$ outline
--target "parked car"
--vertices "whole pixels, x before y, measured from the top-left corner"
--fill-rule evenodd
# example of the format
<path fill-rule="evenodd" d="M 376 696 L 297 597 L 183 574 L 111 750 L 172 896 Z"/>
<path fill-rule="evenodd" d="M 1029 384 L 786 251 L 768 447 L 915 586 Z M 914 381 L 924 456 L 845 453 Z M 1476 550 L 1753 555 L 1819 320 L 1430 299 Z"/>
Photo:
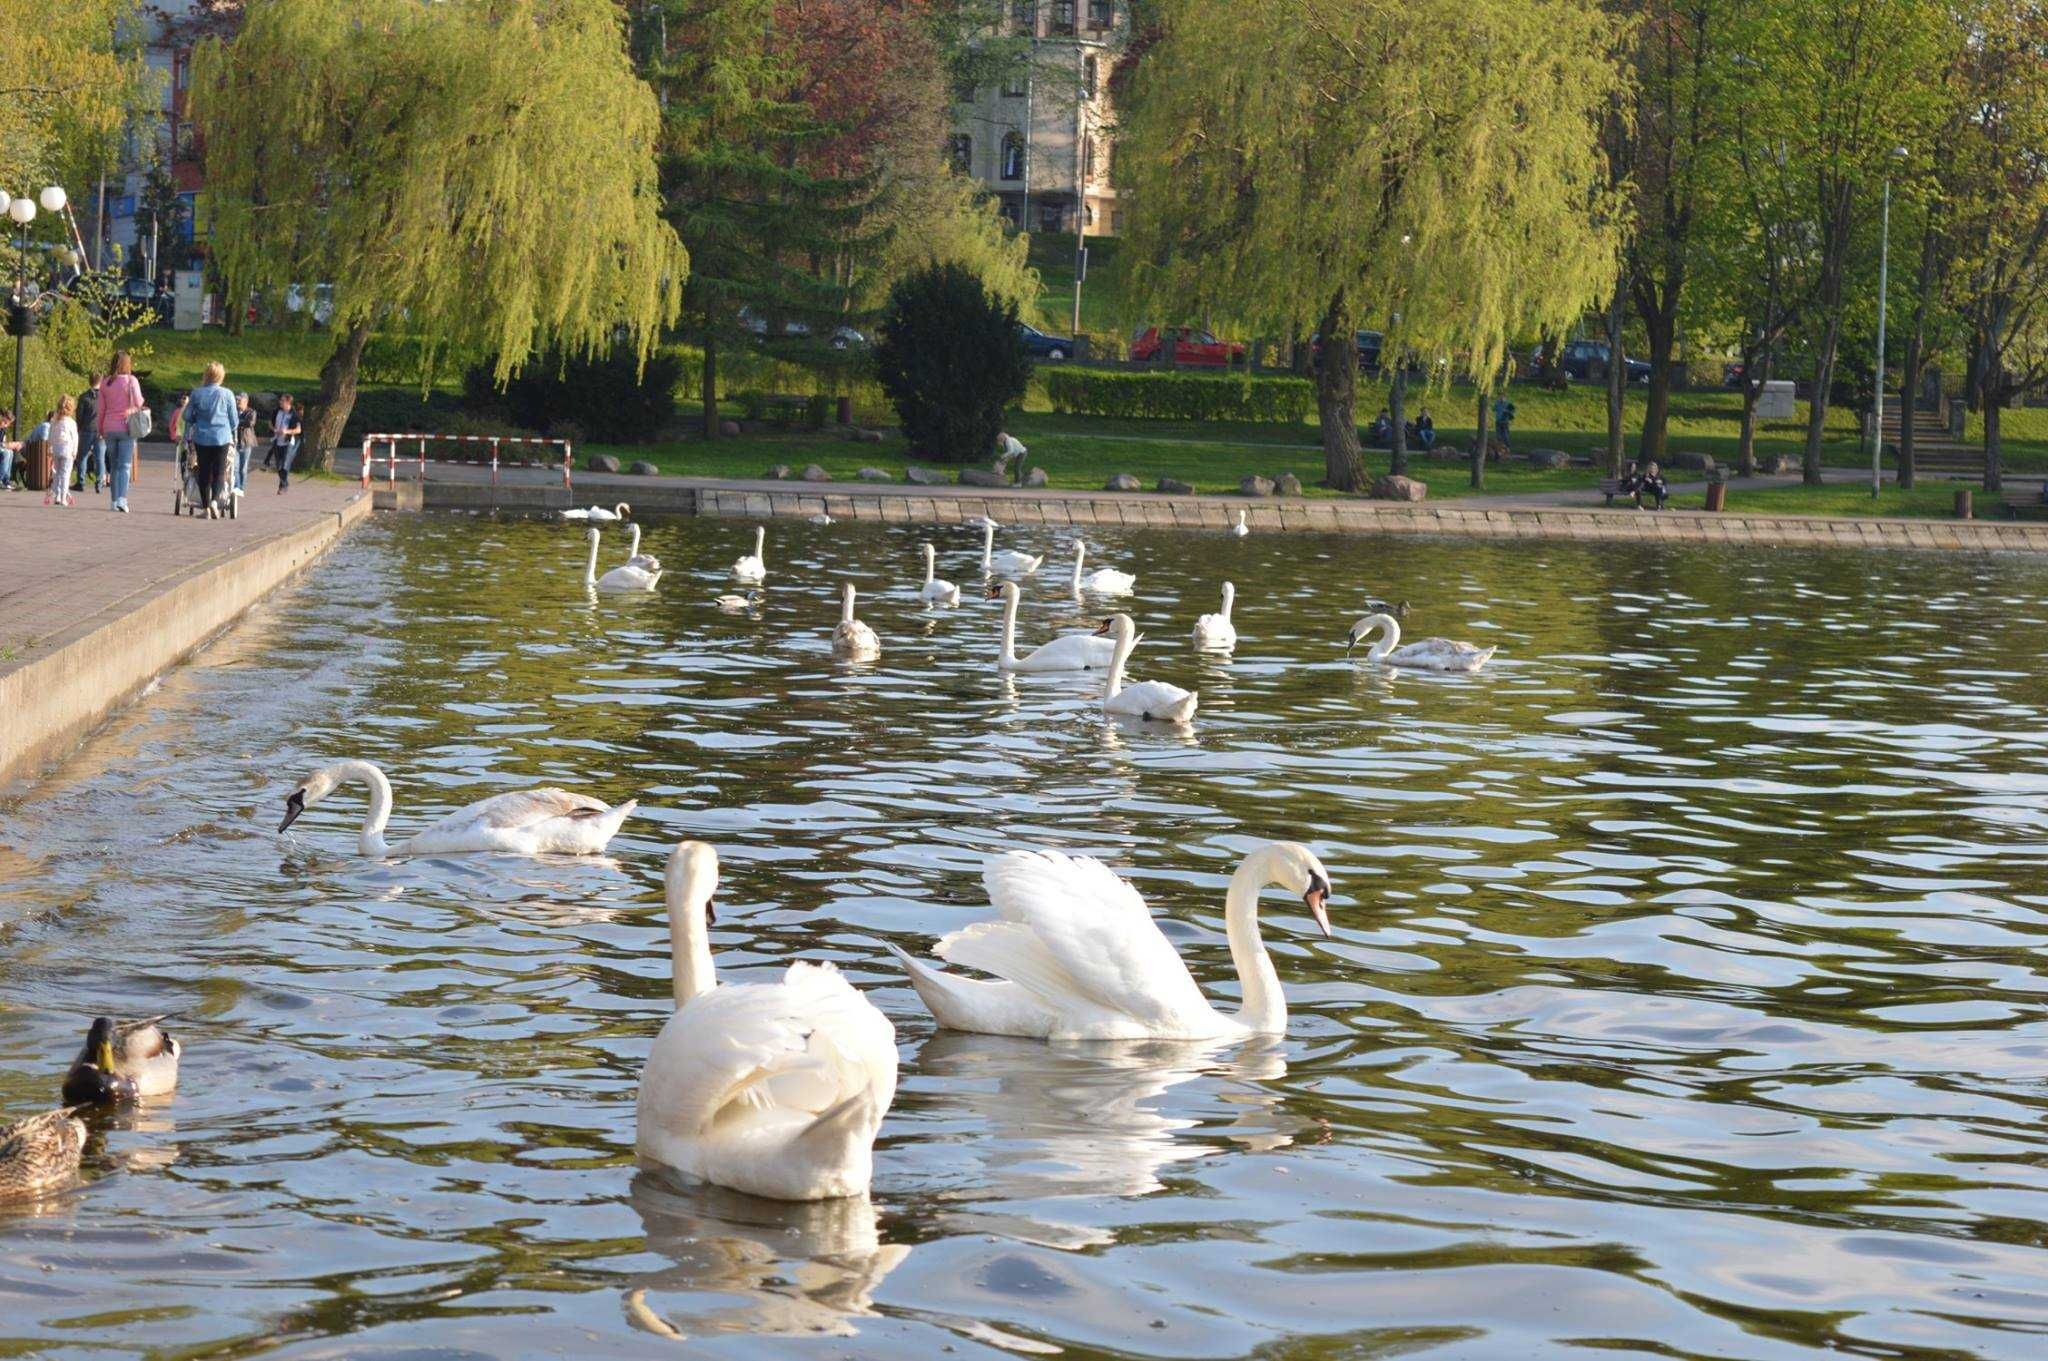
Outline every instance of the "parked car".
<path fill-rule="evenodd" d="M 1362 330 L 1355 333 L 1356 356 L 1360 369 L 1369 374 L 1376 374 L 1380 371 L 1383 334 L 1377 331 Z M 1312 353 L 1319 362 L 1322 340 L 1318 335 L 1311 342 Z"/>
<path fill-rule="evenodd" d="M 130 277 L 120 285 L 120 296 L 127 301 L 141 305 L 150 309 L 156 321 L 163 322 L 170 318 L 174 310 L 172 296 L 169 290 L 160 288 L 147 279 Z"/>
<path fill-rule="evenodd" d="M 1222 341 L 1206 330 L 1183 326 L 1161 328 L 1154 326 L 1142 330 L 1133 340 L 1130 356 L 1134 361 L 1147 362 L 1158 358 L 1166 339 L 1175 341 L 1175 363 L 1188 366 L 1226 367 L 1243 359 L 1246 350 L 1242 343 Z"/>
<path fill-rule="evenodd" d="M 326 326 L 331 319 L 334 311 L 332 284 L 321 283 L 314 286 L 309 293 L 301 285 L 293 284 L 287 287 L 284 301 L 287 311 L 294 314 L 310 311 L 310 318 L 316 326 Z"/>
<path fill-rule="evenodd" d="M 1558 359 L 1558 369 L 1576 381 L 1588 381 L 1598 373 L 1604 375 L 1609 361 L 1610 348 L 1605 342 L 1593 340 L 1572 340 L 1564 345 Z M 1652 367 L 1647 361 L 1625 356 L 1626 382 L 1648 384 Z M 1538 368 L 1538 356 L 1532 356 L 1532 372 Z"/>
<path fill-rule="evenodd" d="M 826 341 L 832 348 L 840 350 L 866 347 L 869 342 L 865 334 L 851 326 L 838 325 L 829 334 Z M 770 320 L 743 306 L 736 315 L 743 328 L 754 335 L 770 339 Z M 808 339 L 812 334 L 812 326 L 802 319 L 786 319 L 775 328 L 773 339 Z"/>
<path fill-rule="evenodd" d="M 1075 343 L 1071 338 L 1048 334 L 1024 323 L 1019 323 L 1018 332 L 1026 353 L 1031 357 L 1056 362 L 1064 361 L 1076 352 Z"/>

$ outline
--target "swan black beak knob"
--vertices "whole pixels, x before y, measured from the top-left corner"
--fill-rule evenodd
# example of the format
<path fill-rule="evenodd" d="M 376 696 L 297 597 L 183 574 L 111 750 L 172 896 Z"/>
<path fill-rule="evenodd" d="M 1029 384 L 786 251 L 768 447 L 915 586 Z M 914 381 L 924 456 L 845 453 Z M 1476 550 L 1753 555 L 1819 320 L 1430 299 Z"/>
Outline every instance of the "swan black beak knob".
<path fill-rule="evenodd" d="M 286 812 L 277 829 L 280 833 L 288 829 L 302 814 L 305 808 L 305 790 L 300 788 L 287 797 Z"/>

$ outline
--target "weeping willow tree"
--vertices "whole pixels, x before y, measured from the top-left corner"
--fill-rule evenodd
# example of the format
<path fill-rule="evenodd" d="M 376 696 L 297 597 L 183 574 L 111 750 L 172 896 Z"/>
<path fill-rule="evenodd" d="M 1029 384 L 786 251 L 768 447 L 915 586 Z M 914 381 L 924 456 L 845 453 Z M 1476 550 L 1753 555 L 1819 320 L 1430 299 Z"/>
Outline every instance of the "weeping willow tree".
<path fill-rule="evenodd" d="M 659 113 L 653 95 L 631 70 L 613 0 L 254 0 L 234 41 L 205 43 L 194 58 L 194 114 L 206 141 L 215 252 L 232 295 L 281 296 L 290 285 L 332 284 L 334 341 L 308 421 L 308 448 L 322 462 L 331 457 L 353 405 L 358 365 L 368 336 L 383 321 L 401 324 L 429 350 L 495 356 L 500 383 L 542 350 L 588 355 L 611 350 L 622 330 L 643 360 L 678 310 L 689 257 L 662 216 L 654 159 Z"/>
<path fill-rule="evenodd" d="M 1366 480 L 1357 428 L 1352 333 L 1362 325 L 1384 330 L 1382 355 L 1416 357 L 1439 382 L 1461 364 L 1487 388 L 1515 335 L 1544 326 L 1561 330 L 1614 287 L 1620 236 L 1614 193 L 1603 177 L 1600 125 L 1623 81 L 1616 20 L 1576 0 L 1157 0 L 1156 30 L 1120 95 L 1118 174 L 1134 217 L 1125 251 L 1140 302 L 1276 335 L 1322 335 L 1316 385 L 1328 486 L 1357 491 Z"/>

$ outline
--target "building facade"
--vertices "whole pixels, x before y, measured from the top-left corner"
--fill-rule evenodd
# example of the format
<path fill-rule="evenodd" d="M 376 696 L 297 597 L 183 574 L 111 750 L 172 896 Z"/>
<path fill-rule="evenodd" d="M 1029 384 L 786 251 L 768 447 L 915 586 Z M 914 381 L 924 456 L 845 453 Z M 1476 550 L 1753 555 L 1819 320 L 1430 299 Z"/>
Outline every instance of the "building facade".
<path fill-rule="evenodd" d="M 1118 230 L 1118 205 L 1110 170 L 1114 121 L 1110 89 L 1113 66 L 1129 35 L 1129 11 L 1119 0 L 1016 0 L 1004 7 L 1005 34 L 1023 49 L 1013 68 L 992 84 L 958 92 L 951 148 L 954 164 L 996 197 L 1011 224 L 1031 232 L 1113 234 Z"/>

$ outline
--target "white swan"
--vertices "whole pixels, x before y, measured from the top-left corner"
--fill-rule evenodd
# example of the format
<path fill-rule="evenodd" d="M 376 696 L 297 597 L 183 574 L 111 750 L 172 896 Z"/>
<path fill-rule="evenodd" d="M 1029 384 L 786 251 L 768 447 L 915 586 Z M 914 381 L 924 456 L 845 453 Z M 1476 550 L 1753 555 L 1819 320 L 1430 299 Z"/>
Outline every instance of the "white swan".
<path fill-rule="evenodd" d="M 1347 654 L 1377 628 L 1382 634 L 1368 648 L 1365 660 L 1405 667 L 1445 672 L 1476 673 L 1489 661 L 1497 649 L 1436 637 L 1400 645 L 1401 631 L 1396 617 L 1407 613 L 1406 602 L 1390 607 L 1380 602 L 1372 602 L 1373 611 L 1355 623 L 1347 635 Z"/>
<path fill-rule="evenodd" d="M 1199 651 L 1232 651 L 1237 644 L 1237 635 L 1232 618 L 1234 599 L 1234 585 L 1227 581 L 1222 586 L 1221 611 L 1200 616 L 1193 630 L 1194 645 Z"/>
<path fill-rule="evenodd" d="M 928 542 L 921 545 L 925 559 L 925 579 L 918 592 L 919 598 L 930 604 L 953 606 L 959 604 L 960 594 L 958 584 L 935 578 L 935 548 Z"/>
<path fill-rule="evenodd" d="M 754 553 L 735 560 L 731 569 L 732 576 L 744 582 L 760 583 L 768 573 L 765 563 L 765 526 L 757 526 Z"/>
<path fill-rule="evenodd" d="M 630 517 L 630 506 L 622 501 L 609 510 L 600 506 L 566 509 L 560 513 L 562 519 L 572 521 L 586 521 L 600 523 L 610 523 Z"/>
<path fill-rule="evenodd" d="M 808 517 L 808 523 L 820 527 L 828 527 L 834 523 L 833 518 L 825 512 L 819 512 Z"/>
<path fill-rule="evenodd" d="M 609 570 L 600 577 L 595 573 L 600 543 L 600 532 L 594 525 L 586 532 L 589 548 L 585 579 L 586 586 L 607 592 L 647 592 L 657 588 L 661 573 L 658 566 L 652 571 L 630 563 Z"/>
<path fill-rule="evenodd" d="M 369 785 L 372 801 L 358 841 L 361 855 L 378 859 L 395 856 L 497 851 L 524 854 L 600 854 L 638 803 L 634 799 L 612 808 L 596 798 L 551 787 L 493 795 L 452 812 L 396 846 L 387 844 L 384 834 L 393 806 L 391 786 L 382 769 L 365 760 L 345 760 L 314 771 L 288 796 L 279 831 L 287 830 L 304 812 L 345 782 L 359 781 Z"/>
<path fill-rule="evenodd" d="M 984 555 L 982 565 L 984 572 L 1013 576 L 1028 575 L 1037 571 L 1044 561 L 1043 555 L 1035 556 L 1008 549 L 998 553 L 993 550 L 995 533 L 998 527 L 995 521 L 984 519 Z"/>
<path fill-rule="evenodd" d="M 1072 585 L 1076 595 L 1084 590 L 1102 595 L 1124 595 L 1132 592 L 1136 579 L 1132 574 L 1108 568 L 1099 569 L 1083 578 L 1083 565 L 1085 554 L 1085 541 L 1076 538 Z"/>
<path fill-rule="evenodd" d="M 1137 682 L 1126 687 L 1122 681 L 1130 653 L 1138 641 L 1133 623 L 1127 614 L 1118 614 L 1105 621 L 1099 631 L 1108 634 L 1116 641 L 1103 706 L 1105 714 L 1163 722 L 1184 723 L 1192 721 L 1198 704 L 1198 694 L 1167 683 L 1153 681 Z"/>
<path fill-rule="evenodd" d="M 641 527 L 638 522 L 629 522 L 628 530 L 630 537 L 627 559 L 623 565 L 639 567 L 651 572 L 659 573 L 662 569 L 658 558 L 651 554 L 640 553 Z"/>
<path fill-rule="evenodd" d="M 878 638 L 870 626 L 856 618 L 854 612 L 856 592 L 852 582 L 844 582 L 842 586 L 842 612 L 840 621 L 833 633 L 833 650 L 836 656 L 850 660 L 871 660 L 880 656 L 881 648 Z"/>
<path fill-rule="evenodd" d="M 718 986 L 708 940 L 719 863 L 710 845 L 684 841 L 671 853 L 666 878 L 676 1010 L 662 1027 L 646 1063 L 637 1102 L 637 1152 L 642 1163 L 666 1166 L 707 1182 L 765 1198 L 806 1201 L 864 1194 L 871 1180 L 873 1139 L 896 1089 L 897 1059 L 894 1028 L 885 1016 L 830 965 L 796 961 L 777 982 Z"/>
<path fill-rule="evenodd" d="M 988 596 L 1003 600 L 1003 619 L 998 668 L 1003 671 L 1037 673 L 1108 669 L 1114 660 L 1115 642 L 1110 638 L 1087 634 L 1066 634 L 1045 643 L 1023 658 L 1015 655 L 1015 626 L 1020 592 L 1016 582 L 1005 581 L 989 588 Z"/>
<path fill-rule="evenodd" d="M 1331 888 L 1327 871 L 1305 846 L 1274 841 L 1246 855 L 1230 880 L 1225 902 L 1226 935 L 1241 985 L 1242 1003 L 1234 1017 L 1212 1007 L 1135 889 L 1098 861 L 1047 851 L 1015 851 L 994 858 L 984 870 L 984 885 L 1001 920 L 968 926 L 941 939 L 935 953 L 950 963 L 994 974 L 997 982 L 965 978 L 920 962 L 892 945 L 917 992 L 942 1027 L 959 1030 L 1061 1040 L 1208 1039 L 1284 1033 L 1288 1015 L 1277 972 L 1261 939 L 1257 916 L 1260 891 L 1272 884 L 1299 895 L 1325 936 L 1330 934 L 1326 905 Z"/>
<path fill-rule="evenodd" d="M 1234 537 L 1247 537 L 1250 532 L 1247 522 L 1247 511 L 1240 509 L 1237 521 L 1230 531 Z"/>

